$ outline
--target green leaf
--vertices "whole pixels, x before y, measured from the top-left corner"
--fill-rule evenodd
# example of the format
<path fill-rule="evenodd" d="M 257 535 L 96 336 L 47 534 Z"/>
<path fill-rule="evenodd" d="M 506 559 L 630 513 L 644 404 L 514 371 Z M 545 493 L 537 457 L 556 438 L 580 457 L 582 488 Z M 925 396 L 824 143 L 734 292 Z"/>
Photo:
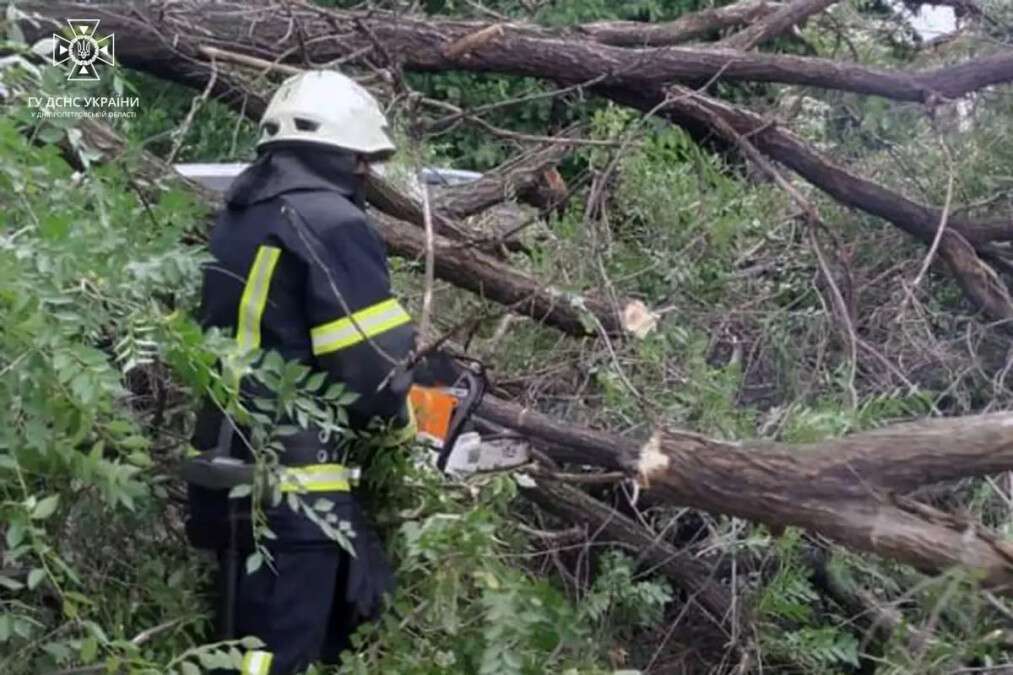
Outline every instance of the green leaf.
<path fill-rule="evenodd" d="M 245 566 L 247 575 L 253 574 L 263 565 L 263 557 L 260 552 L 256 552 L 247 557 Z"/>
<path fill-rule="evenodd" d="M 308 391 L 315 393 L 319 391 L 325 382 L 326 377 L 326 373 L 322 372 L 317 372 L 309 377 L 305 386 Z"/>
<path fill-rule="evenodd" d="M 202 672 L 200 667 L 191 662 L 185 661 L 180 664 L 181 666 L 181 673 L 184 675 L 201 675 Z"/>
<path fill-rule="evenodd" d="M 20 544 L 24 537 L 26 530 L 24 522 L 20 520 L 12 521 L 7 529 L 5 538 L 8 549 L 14 549 Z"/>
<path fill-rule="evenodd" d="M 241 484 L 233 487 L 229 492 L 229 498 L 241 498 L 249 496 L 252 491 L 252 485 L 248 484 Z"/>
<path fill-rule="evenodd" d="M 59 502 L 59 495 L 51 495 L 38 502 L 31 513 L 31 518 L 37 520 L 43 520 L 54 514 Z"/>
<path fill-rule="evenodd" d="M 256 637 L 252 636 L 246 636 L 240 640 L 240 644 L 244 649 L 251 650 L 259 649 L 264 646 L 263 641 Z"/>
<path fill-rule="evenodd" d="M 82 662 L 86 664 L 92 663 L 96 658 L 98 650 L 98 641 L 93 637 L 89 636 L 82 643 L 79 651 L 79 655 Z"/>
<path fill-rule="evenodd" d="M 41 568 L 33 568 L 28 576 L 27 583 L 29 589 L 34 590 L 42 581 L 46 576 L 45 570 Z"/>

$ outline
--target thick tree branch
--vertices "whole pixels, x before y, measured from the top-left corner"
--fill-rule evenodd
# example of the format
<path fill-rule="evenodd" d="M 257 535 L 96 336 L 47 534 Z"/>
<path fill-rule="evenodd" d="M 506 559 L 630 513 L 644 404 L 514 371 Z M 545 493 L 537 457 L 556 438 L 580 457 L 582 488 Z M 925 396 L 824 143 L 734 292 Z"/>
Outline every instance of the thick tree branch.
<path fill-rule="evenodd" d="M 719 42 L 719 46 L 747 51 L 769 40 L 782 34 L 814 14 L 820 13 L 841 0 L 794 0 L 777 11 L 750 25 L 746 28 Z"/>
<path fill-rule="evenodd" d="M 934 572 L 956 565 L 970 568 L 990 585 L 1007 589 L 1013 582 L 1013 547 L 986 529 L 916 503 L 898 495 L 931 483 L 1013 469 L 1013 413 L 935 420 L 897 426 L 835 440 L 796 446 L 754 441 L 727 443 L 677 429 L 661 432 L 642 444 L 613 434 L 577 427 L 493 398 L 482 403 L 480 415 L 544 443 L 543 449 L 558 461 L 573 461 L 583 453 L 583 463 L 628 469 L 657 500 L 740 517 L 778 527 L 796 526 L 824 535 L 854 549 L 872 552 Z"/>
<path fill-rule="evenodd" d="M 462 218 L 482 211 L 494 205 L 515 197 L 522 197 L 530 191 L 545 184 L 545 171 L 553 168 L 573 150 L 573 146 L 565 142 L 565 137 L 561 137 L 559 142 L 550 143 L 513 159 L 491 171 L 485 173 L 482 178 L 467 184 L 445 188 L 441 193 L 437 203 L 441 212 L 455 218 Z"/>
<path fill-rule="evenodd" d="M 784 164 L 843 204 L 883 218 L 929 245 L 935 241 L 940 223 L 945 221 L 942 209 L 919 204 L 872 181 L 854 174 L 835 164 L 788 131 L 765 121 L 757 115 L 683 88 L 676 88 L 669 111 L 712 127 L 726 137 L 732 134 L 745 138 L 768 156 Z M 947 214 L 947 228 L 939 238 L 939 254 L 967 296 L 993 319 L 1006 322 L 1013 321 L 1013 302 L 1004 283 L 976 253 L 973 244 L 1013 238 L 1013 222 L 979 222 Z"/>
<path fill-rule="evenodd" d="M 46 37 L 64 18 L 86 10 L 118 35 L 117 56 L 122 64 L 183 81 L 193 80 L 189 62 L 201 59 L 200 46 L 212 46 L 271 60 L 293 61 L 298 54 L 321 64 L 344 58 L 363 64 L 370 55 L 383 63 L 394 58 L 399 68 L 418 71 L 462 70 L 532 76 L 572 84 L 603 77 L 602 85 L 641 91 L 674 82 L 705 82 L 716 77 L 730 81 L 774 82 L 827 88 L 918 102 L 960 97 L 985 87 L 1013 81 L 1013 49 L 937 70 L 910 73 L 872 68 L 825 59 L 743 52 L 734 50 L 679 47 L 629 49 L 547 34 L 545 30 L 526 26 L 427 19 L 383 14 L 338 11 L 301 4 L 286 4 L 292 19 L 277 12 L 276 7 L 252 7 L 234 2 L 208 3 L 185 0 L 178 2 L 154 2 L 141 6 L 121 4 L 96 5 L 59 2 L 30 2 L 22 6 L 37 22 L 22 21 L 21 27 L 29 38 Z M 378 44 L 385 45 L 383 54 L 371 54 Z M 301 31 L 290 30 L 292 21 L 299 23 Z"/>
<path fill-rule="evenodd" d="M 707 9 L 684 15 L 673 21 L 659 24 L 649 24 L 631 21 L 609 21 L 581 25 L 573 29 L 575 33 L 586 36 L 599 43 L 625 47 L 655 47 L 675 45 L 706 37 L 721 30 L 754 22 L 769 16 L 781 8 L 781 4 L 764 0 L 744 0 L 733 4 Z"/>
<path fill-rule="evenodd" d="M 565 522 L 579 524 L 611 542 L 617 542 L 634 550 L 640 559 L 685 589 L 720 625 L 732 613 L 732 603 L 729 591 L 714 580 L 710 566 L 677 550 L 665 541 L 652 536 L 637 522 L 573 487 L 541 479 L 535 487 L 522 488 L 520 493 Z"/>

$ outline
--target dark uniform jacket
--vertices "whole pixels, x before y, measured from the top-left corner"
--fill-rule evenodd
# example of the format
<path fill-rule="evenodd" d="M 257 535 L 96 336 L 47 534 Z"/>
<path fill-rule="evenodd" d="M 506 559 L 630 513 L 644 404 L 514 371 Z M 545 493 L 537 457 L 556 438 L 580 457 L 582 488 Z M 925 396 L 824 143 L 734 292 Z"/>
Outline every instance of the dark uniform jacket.
<path fill-rule="evenodd" d="M 200 315 L 204 327 L 215 327 L 234 333 L 238 349 L 274 351 L 325 372 L 359 396 L 349 407 L 350 427 L 361 430 L 377 418 L 401 427 L 408 423 L 405 386 L 384 386 L 396 364 L 407 356 L 414 342 L 410 317 L 392 295 L 384 246 L 362 211 L 362 179 L 353 173 L 354 157 L 322 146 L 290 145 L 273 147 L 238 177 L 226 196 L 226 204 L 214 227 L 209 248 L 215 260 L 205 268 Z M 281 455 L 281 462 L 296 472 L 300 492 L 310 491 L 308 503 L 322 496 L 336 503 L 342 517 L 357 509 L 331 447 L 310 430 Z M 188 530 L 196 546 L 224 548 L 229 534 L 222 529 L 228 502 L 225 491 L 208 490 L 191 485 Z M 273 544 L 279 546 L 328 542 L 316 523 L 290 509 L 284 502 L 268 512 L 268 524 L 278 538 Z M 224 415 L 210 404 L 199 415 L 194 444 L 199 451 L 214 448 L 222 439 Z M 248 461 L 251 454 L 238 433 L 228 441 L 232 456 Z"/>

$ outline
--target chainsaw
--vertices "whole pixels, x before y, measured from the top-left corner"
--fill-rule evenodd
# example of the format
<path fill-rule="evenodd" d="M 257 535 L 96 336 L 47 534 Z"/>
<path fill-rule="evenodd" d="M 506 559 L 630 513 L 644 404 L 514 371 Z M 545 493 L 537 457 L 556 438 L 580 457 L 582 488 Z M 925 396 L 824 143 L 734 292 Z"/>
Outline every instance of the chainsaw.
<path fill-rule="evenodd" d="M 430 354 L 413 372 L 413 383 L 409 391 L 409 400 L 416 421 L 418 442 L 431 448 L 436 454 L 435 465 L 438 470 L 452 477 L 462 477 L 477 473 L 509 469 L 526 464 L 531 460 L 527 447 L 482 436 L 482 431 L 498 432 L 494 426 L 476 414 L 488 386 L 484 372 L 459 365 L 455 360 L 442 352 Z"/>

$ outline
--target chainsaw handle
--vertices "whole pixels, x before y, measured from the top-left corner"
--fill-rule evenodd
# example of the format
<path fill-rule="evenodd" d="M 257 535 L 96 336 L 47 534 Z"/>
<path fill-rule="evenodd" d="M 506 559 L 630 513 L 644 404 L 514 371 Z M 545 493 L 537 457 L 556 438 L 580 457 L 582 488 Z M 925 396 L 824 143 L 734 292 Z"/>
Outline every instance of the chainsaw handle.
<path fill-rule="evenodd" d="M 463 432 L 466 424 L 479 405 L 486 389 L 486 381 L 484 377 L 477 374 L 465 367 L 462 371 L 462 378 L 465 382 L 468 393 L 455 408 L 447 433 L 437 459 L 437 466 L 440 471 L 445 471 L 446 464 L 457 440 Z"/>

